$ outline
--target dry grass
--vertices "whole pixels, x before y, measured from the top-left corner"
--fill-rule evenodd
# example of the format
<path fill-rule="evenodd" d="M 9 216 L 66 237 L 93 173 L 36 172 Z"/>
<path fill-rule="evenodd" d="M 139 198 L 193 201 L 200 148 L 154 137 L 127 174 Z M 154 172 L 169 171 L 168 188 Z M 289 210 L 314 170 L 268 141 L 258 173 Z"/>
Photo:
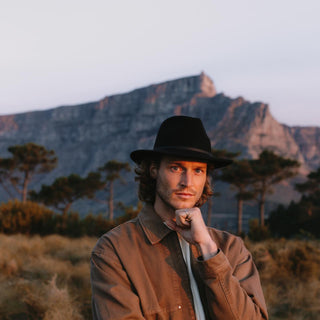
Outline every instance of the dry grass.
<path fill-rule="evenodd" d="M 0 234 L 0 319 L 21 319 L 70 320 L 91 319 L 91 293 L 89 277 L 89 255 L 97 239 L 85 237 L 78 239 L 71 239 L 56 235 L 41 237 L 37 236 L 29 237 L 20 235 L 8 236 Z M 320 242 L 312 241 L 269 240 L 258 243 L 246 242 L 258 266 L 271 320 L 289 319 L 294 320 L 320 320 Z"/>
<path fill-rule="evenodd" d="M 89 258 L 91 250 L 97 239 L 84 237 L 79 239 L 72 239 L 55 235 L 44 237 L 35 236 L 29 237 L 18 235 L 10 236 L 0 235 L 0 319 L 19 319 L 74 320 L 91 318 L 90 300 L 91 296 L 89 276 Z"/>
<path fill-rule="evenodd" d="M 271 319 L 310 320 L 320 320 L 320 241 L 308 241 L 286 240 L 279 240 L 270 240 L 260 243 L 246 243 L 250 250 L 252 252 L 260 273 L 261 280 Z"/>

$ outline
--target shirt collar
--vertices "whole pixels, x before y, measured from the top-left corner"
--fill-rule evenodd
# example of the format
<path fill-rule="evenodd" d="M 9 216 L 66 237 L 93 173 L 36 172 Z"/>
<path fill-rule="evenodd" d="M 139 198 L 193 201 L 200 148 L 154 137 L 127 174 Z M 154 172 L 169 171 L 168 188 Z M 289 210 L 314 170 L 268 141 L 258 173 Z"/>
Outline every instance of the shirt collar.
<path fill-rule="evenodd" d="M 144 206 L 138 216 L 139 221 L 146 236 L 152 245 L 153 245 L 160 242 L 163 238 L 171 232 L 174 232 L 168 228 L 163 222 L 159 215 L 154 210 L 153 206 L 148 204 L 148 205 Z"/>

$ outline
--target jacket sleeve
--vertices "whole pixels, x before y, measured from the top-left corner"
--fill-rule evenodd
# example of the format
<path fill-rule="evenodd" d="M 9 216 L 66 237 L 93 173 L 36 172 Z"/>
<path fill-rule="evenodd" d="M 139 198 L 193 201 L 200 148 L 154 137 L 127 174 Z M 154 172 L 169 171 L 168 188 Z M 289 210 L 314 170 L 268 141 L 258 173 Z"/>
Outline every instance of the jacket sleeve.
<path fill-rule="evenodd" d="M 266 306 L 260 282 L 259 275 L 251 255 L 244 245 L 242 239 L 235 237 L 233 242 L 228 250 L 232 251 L 231 257 L 236 257 L 229 261 L 225 253 L 220 249 L 217 255 L 205 261 L 197 259 L 199 274 L 203 286 L 206 307 L 211 319 L 250 320 L 255 320 L 268 319 Z"/>
<path fill-rule="evenodd" d="M 98 245 L 93 251 L 91 257 L 91 275 L 92 297 L 92 306 L 93 320 L 105 320 L 144 319 L 140 307 L 140 302 L 138 297 L 135 293 L 126 273 L 121 264 L 121 263 L 112 246 L 105 240 L 100 239 Z M 102 247 L 101 242 L 104 242 Z"/>

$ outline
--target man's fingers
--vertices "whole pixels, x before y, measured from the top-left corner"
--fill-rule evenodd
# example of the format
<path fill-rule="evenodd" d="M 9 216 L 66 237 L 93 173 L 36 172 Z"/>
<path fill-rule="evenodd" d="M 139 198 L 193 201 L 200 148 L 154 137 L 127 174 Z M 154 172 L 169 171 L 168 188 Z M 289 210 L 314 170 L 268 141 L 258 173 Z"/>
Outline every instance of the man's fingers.
<path fill-rule="evenodd" d="M 177 218 L 176 221 L 176 225 L 180 227 L 181 228 L 191 227 L 190 226 L 191 222 L 186 220 L 185 218 L 179 217 L 181 218 Z"/>
<path fill-rule="evenodd" d="M 190 225 L 193 219 L 194 212 L 193 208 L 189 209 L 182 209 L 176 210 L 176 224 L 181 227 L 190 227 Z"/>

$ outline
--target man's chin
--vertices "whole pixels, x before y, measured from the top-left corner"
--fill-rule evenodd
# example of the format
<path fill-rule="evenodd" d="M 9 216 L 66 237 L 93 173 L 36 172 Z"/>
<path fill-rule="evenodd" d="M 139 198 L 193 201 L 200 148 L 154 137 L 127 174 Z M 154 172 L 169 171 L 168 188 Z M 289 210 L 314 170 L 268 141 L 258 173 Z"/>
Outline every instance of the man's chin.
<path fill-rule="evenodd" d="M 195 207 L 195 203 L 193 202 L 187 202 L 183 203 L 173 204 L 173 206 L 172 206 L 175 210 L 186 209 L 192 208 Z"/>

